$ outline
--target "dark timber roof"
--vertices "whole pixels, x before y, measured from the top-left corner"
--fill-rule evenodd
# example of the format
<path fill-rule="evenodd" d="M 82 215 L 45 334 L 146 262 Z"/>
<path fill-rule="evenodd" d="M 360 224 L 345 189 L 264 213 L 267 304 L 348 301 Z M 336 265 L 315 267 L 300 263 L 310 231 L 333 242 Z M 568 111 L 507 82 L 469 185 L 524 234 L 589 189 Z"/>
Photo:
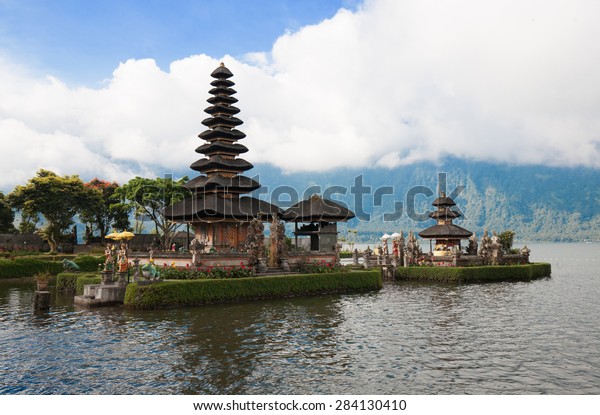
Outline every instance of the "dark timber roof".
<path fill-rule="evenodd" d="M 452 224 L 446 224 L 444 225 L 435 225 L 424 230 L 419 232 L 419 236 L 423 238 L 430 239 L 446 239 L 444 238 L 453 239 L 464 239 L 469 238 L 473 233 L 459 226 Z"/>
<path fill-rule="evenodd" d="M 439 196 L 441 197 L 436 198 L 432 204 L 432 205 L 437 207 L 442 206 L 454 206 L 457 204 L 451 198 L 446 196 L 445 193 L 441 192 L 443 193 Z"/>
<path fill-rule="evenodd" d="M 195 150 L 207 156 L 194 162 L 190 168 L 203 174 L 187 182 L 185 186 L 195 195 L 164 209 L 165 217 L 174 221 L 214 220 L 230 219 L 248 221 L 261 213 L 267 221 L 274 213 L 281 214 L 279 208 L 267 202 L 250 197 L 240 197 L 240 194 L 248 193 L 261 187 L 257 181 L 239 174 L 252 168 L 252 164 L 237 156 L 248 151 L 245 146 L 236 142 L 246 137 L 244 133 L 234 128 L 244 123 L 241 119 L 233 116 L 241 111 L 233 105 L 239 100 L 232 96 L 236 93 L 234 81 L 228 80 L 234 75 L 222 64 L 210 74 L 215 79 L 210 83 L 212 87 L 209 92 L 212 96 L 207 100 L 211 105 L 204 110 L 211 116 L 200 122 L 209 128 L 197 136 L 206 141 Z"/>
<path fill-rule="evenodd" d="M 429 217 L 437 220 L 438 219 L 454 219 L 458 218 L 462 216 L 459 212 L 452 210 L 449 208 L 441 208 L 438 210 L 434 211 L 429 214 Z"/>
<path fill-rule="evenodd" d="M 181 221 L 212 220 L 216 221 L 224 219 L 234 219 L 242 221 L 249 221 L 260 215 L 265 220 L 270 220 L 274 214 L 280 215 L 280 208 L 265 201 L 246 196 L 242 197 L 225 198 L 222 194 L 213 194 L 207 194 L 201 197 L 188 198 L 182 201 L 165 208 L 165 216 L 175 221 Z"/>
<path fill-rule="evenodd" d="M 298 222 L 329 222 L 346 221 L 355 217 L 354 213 L 341 204 L 323 198 L 317 195 L 313 195 L 309 199 L 301 201 L 284 211 L 282 217 L 285 221 Z"/>

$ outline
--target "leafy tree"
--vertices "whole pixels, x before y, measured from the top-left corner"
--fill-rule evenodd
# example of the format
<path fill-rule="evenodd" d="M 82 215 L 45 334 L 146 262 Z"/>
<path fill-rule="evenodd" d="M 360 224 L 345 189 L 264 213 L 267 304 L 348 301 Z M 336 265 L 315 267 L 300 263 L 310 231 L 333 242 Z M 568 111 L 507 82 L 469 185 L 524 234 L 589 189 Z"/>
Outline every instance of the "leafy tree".
<path fill-rule="evenodd" d="M 21 221 L 18 226 L 19 233 L 24 234 L 34 234 L 37 229 L 37 225 L 39 221 L 38 213 L 31 215 L 21 211 Z"/>
<path fill-rule="evenodd" d="M 80 215 L 81 220 L 86 224 L 86 241 L 98 231 L 101 240 L 105 237 L 111 227 L 119 231 L 123 231 L 129 229 L 130 225 L 129 220 L 129 214 L 132 208 L 127 204 L 122 202 L 120 196 L 117 192 L 119 186 L 115 181 L 113 183 L 96 178 L 85 184 L 86 191 L 89 193 L 89 204 L 84 207 Z"/>
<path fill-rule="evenodd" d="M 511 251 L 515 234 L 515 232 L 508 230 L 499 234 L 498 236 L 501 247 L 502 252 L 506 254 L 511 253 Z"/>
<path fill-rule="evenodd" d="M 7 202 L 5 195 L 0 191 L 0 233 L 15 233 L 16 231 L 13 223 L 15 218 L 14 212 Z"/>
<path fill-rule="evenodd" d="M 56 251 L 62 235 L 72 226 L 74 216 L 90 203 L 93 203 L 81 180 L 77 175 L 61 177 L 50 171 L 42 169 L 37 172 L 36 176 L 30 179 L 26 185 L 16 187 L 8 197 L 8 201 L 12 207 L 19 210 L 29 218 L 35 218 L 40 213 L 47 223 L 39 231 L 41 237 L 47 241 L 52 252 Z"/>
<path fill-rule="evenodd" d="M 154 223 L 156 233 L 161 236 L 159 237 L 163 247 L 169 247 L 172 239 L 180 224 L 167 220 L 163 213 L 164 208 L 172 204 L 182 200 L 189 195 L 189 191 L 183 186 L 188 180 L 187 176 L 175 181 L 170 177 L 151 179 L 136 177 L 120 187 L 117 191 L 119 195 L 130 203 L 134 210 L 135 217 L 145 217 Z"/>

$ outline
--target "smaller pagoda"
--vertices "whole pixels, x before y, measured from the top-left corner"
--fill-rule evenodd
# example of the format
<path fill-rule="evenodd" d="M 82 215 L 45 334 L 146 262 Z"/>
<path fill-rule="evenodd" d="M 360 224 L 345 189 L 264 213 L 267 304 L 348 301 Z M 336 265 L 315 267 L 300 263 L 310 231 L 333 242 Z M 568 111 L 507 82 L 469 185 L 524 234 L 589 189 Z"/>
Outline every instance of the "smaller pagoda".
<path fill-rule="evenodd" d="M 452 198 L 447 196 L 442 191 L 440 195 L 432 204 L 437 209 L 430 213 L 429 217 L 436 220 L 436 224 L 420 232 L 419 237 L 430 240 L 430 252 L 447 252 L 452 251 L 455 247 L 460 251 L 462 239 L 468 239 L 473 233 L 463 228 L 452 223 L 453 220 L 462 217 L 461 213 L 452 208 L 457 205 Z M 435 238 L 436 248 L 434 251 L 431 246 Z"/>
<path fill-rule="evenodd" d="M 320 195 L 314 194 L 309 198 L 298 203 L 285 210 L 282 216 L 286 222 L 294 222 L 295 226 L 294 234 L 295 240 L 295 246 L 299 246 L 299 237 L 310 238 L 310 251 L 335 251 L 337 243 L 337 222 L 345 222 L 355 217 L 354 213 L 340 204 L 327 199 L 323 199 Z M 299 223 L 305 223 L 299 227 Z"/>

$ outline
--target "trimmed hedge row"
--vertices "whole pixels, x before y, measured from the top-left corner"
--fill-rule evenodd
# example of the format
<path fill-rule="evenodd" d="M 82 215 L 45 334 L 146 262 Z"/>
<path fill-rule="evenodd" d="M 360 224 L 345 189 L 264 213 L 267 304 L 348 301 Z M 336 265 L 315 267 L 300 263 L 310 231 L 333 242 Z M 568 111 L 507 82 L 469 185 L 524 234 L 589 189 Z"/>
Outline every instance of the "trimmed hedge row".
<path fill-rule="evenodd" d="M 0 259 L 0 278 L 12 278 L 29 277 L 33 276 L 37 273 L 48 271 L 52 274 L 57 274 L 63 270 L 63 266 L 61 262 L 49 261 L 44 261 L 36 259 L 27 258 L 17 258 L 13 260 L 4 259 Z"/>
<path fill-rule="evenodd" d="M 83 286 L 87 284 L 99 284 L 101 280 L 100 274 L 94 273 L 65 272 L 64 272 L 57 274 L 56 281 L 56 286 L 57 290 L 61 291 L 65 291 L 76 292 L 78 295 L 83 293 Z"/>
<path fill-rule="evenodd" d="M 105 260 L 105 256 L 91 256 L 87 255 L 85 256 L 79 256 L 73 260 L 79 267 L 81 272 L 94 272 L 99 270 L 99 264 L 103 264 Z"/>
<path fill-rule="evenodd" d="M 548 263 L 533 263 L 521 265 L 489 266 L 463 267 L 430 267 L 424 266 L 404 268 L 400 267 L 396 269 L 396 279 L 403 280 L 414 280 L 467 283 L 474 282 L 520 281 L 526 281 L 551 275 L 551 265 Z"/>
<path fill-rule="evenodd" d="M 21 257 L 13 259 L 0 259 L 0 278 L 11 278 L 30 277 L 35 275 L 36 273 L 48 271 L 52 274 L 57 274 L 64 270 L 62 260 L 57 260 L 49 256 L 42 259 L 27 257 Z M 97 271 L 99 263 L 104 262 L 104 256 L 82 256 L 72 259 L 80 268 L 80 272 L 90 272 Z"/>
<path fill-rule="evenodd" d="M 129 284 L 126 289 L 124 304 L 128 307 L 138 309 L 150 309 L 179 306 L 189 306 L 218 303 L 236 302 L 263 299 L 282 298 L 333 293 L 361 292 L 380 289 L 382 285 L 381 273 L 377 270 L 372 271 L 347 272 L 323 274 L 310 274 L 254 277 L 237 279 L 190 280 L 180 281 L 168 281 L 146 285 L 140 285 L 136 283 Z"/>

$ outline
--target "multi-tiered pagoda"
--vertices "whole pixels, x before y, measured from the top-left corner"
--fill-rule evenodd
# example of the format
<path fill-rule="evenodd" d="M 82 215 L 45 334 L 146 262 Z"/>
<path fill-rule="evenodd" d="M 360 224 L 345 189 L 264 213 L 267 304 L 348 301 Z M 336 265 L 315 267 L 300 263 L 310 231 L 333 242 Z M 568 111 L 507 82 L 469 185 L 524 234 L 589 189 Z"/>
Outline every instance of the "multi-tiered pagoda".
<path fill-rule="evenodd" d="M 438 198 L 432 203 L 437 209 L 429 214 L 429 217 L 436 220 L 436 225 L 430 227 L 420 232 L 419 236 L 425 239 L 435 239 L 437 250 L 449 250 L 456 246 L 460 249 L 461 239 L 468 239 L 473 233 L 463 228 L 452 223 L 453 220 L 462 217 L 461 213 L 453 209 L 456 204 L 453 199 L 447 196 L 442 192 Z"/>
<path fill-rule="evenodd" d="M 246 237 L 248 223 L 254 218 L 260 217 L 264 220 L 270 220 L 273 214 L 280 214 L 279 208 L 267 202 L 244 195 L 261 187 L 258 182 L 241 174 L 253 168 L 252 164 L 238 156 L 248 151 L 247 147 L 237 142 L 247 136 L 236 128 L 244 122 L 235 116 L 241 111 L 234 105 L 238 100 L 233 95 L 237 92 L 231 87 L 235 85 L 230 79 L 234 74 L 222 64 L 210 74 L 215 79 L 210 83 L 213 87 L 209 92 L 212 96 L 207 100 L 211 105 L 204 110 L 211 116 L 201 121 L 208 129 L 198 136 L 207 142 L 197 148 L 196 152 L 206 156 L 193 163 L 190 167 L 202 174 L 185 185 L 194 195 L 165 209 L 165 216 L 172 221 L 190 223 L 194 227 L 196 239 L 219 251 L 243 248 Z"/>

